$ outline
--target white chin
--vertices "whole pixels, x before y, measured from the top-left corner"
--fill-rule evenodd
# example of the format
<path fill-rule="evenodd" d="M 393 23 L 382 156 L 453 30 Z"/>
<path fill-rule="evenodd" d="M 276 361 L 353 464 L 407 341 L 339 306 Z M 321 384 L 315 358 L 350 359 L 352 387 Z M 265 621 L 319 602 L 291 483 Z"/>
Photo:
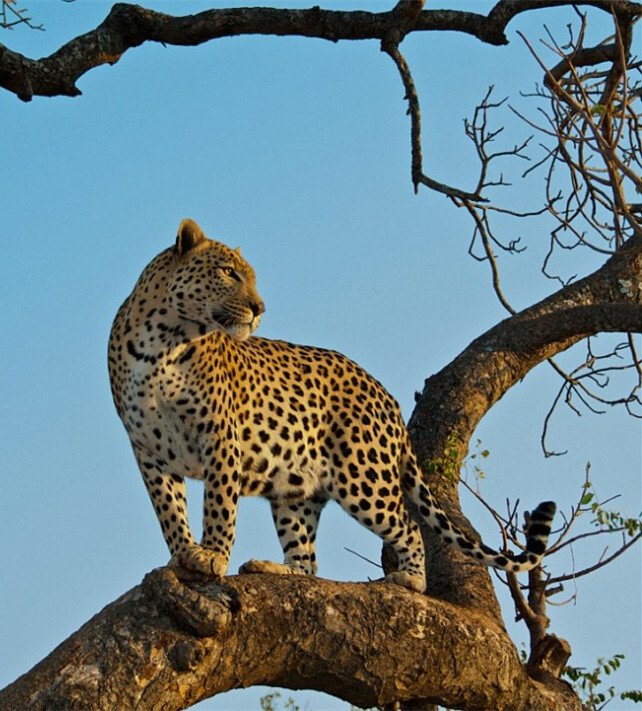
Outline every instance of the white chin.
<path fill-rule="evenodd" d="M 241 341 L 247 339 L 251 335 L 252 331 L 251 327 L 246 324 L 239 324 L 224 329 L 227 334 L 228 335 L 235 340 Z"/>

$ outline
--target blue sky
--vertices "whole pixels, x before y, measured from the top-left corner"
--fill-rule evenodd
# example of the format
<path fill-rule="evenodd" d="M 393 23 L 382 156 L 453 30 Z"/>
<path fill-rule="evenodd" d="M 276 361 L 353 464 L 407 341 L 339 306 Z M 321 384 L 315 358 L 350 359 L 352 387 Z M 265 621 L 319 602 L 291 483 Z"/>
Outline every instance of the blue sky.
<path fill-rule="evenodd" d="M 251 37 L 219 40 L 197 48 L 142 46 L 127 53 L 115 66 L 98 68 L 78 81 L 83 97 L 22 101 L 0 92 L 3 133 L 0 141 L 3 253 L 0 263 L 3 347 L 2 352 L 0 543 L 4 565 L 0 610 L 0 687 L 28 669 L 93 614 L 167 560 L 166 547 L 110 396 L 105 349 L 112 319 L 147 261 L 171 243 L 182 217 L 196 218 L 208 235 L 237 246 L 254 266 L 266 308 L 259 335 L 338 349 L 364 366 L 399 400 L 407 418 L 423 379 L 442 368 L 476 336 L 505 316 L 491 290 L 488 267 L 466 256 L 472 226 L 444 197 L 413 192 L 403 89 L 393 65 L 373 41 L 334 44 L 308 39 Z M 565 457 L 544 459 L 539 443 L 542 422 L 559 384 L 545 364 L 530 374 L 489 413 L 476 434 L 489 451 L 481 492 L 498 508 L 508 496 L 529 507 L 551 497 L 566 511 L 576 501 L 588 460 L 600 496 L 622 495 L 614 506 L 631 517 L 641 512 L 639 423 L 619 412 L 579 417 L 561 411 L 553 421 L 551 445 L 570 451 Z M 519 89 L 531 89 L 541 74 L 514 32 L 521 28 L 536 42 L 546 25 L 564 36 L 568 14 L 547 9 L 511 24 L 508 48 L 492 48 L 469 37 L 442 33 L 409 38 L 403 46 L 418 83 L 424 116 L 426 169 L 438 180 L 473 188 L 477 169 L 462 124 L 490 85 L 519 104 Z M 596 658 L 623 652 L 627 659 L 614 681 L 621 689 L 640 687 L 641 572 L 639 547 L 609 567 L 566 588 L 558 600 L 577 599 L 550 610 L 552 632 L 571 641 L 574 665 L 592 667 Z M 108 2 L 32 2 L 27 5 L 47 31 L 1 31 L 0 42 L 33 58 L 49 54 L 67 40 L 96 26 L 110 10 Z M 322 517 L 318 544 L 321 576 L 360 581 L 380 572 L 344 550 L 345 546 L 378 560 L 379 541 L 330 504 Z M 516 308 L 523 308 L 557 288 L 538 271 L 548 244 L 545 226 L 505 225 L 529 247 L 522 257 L 500 256 L 505 292 Z M 266 501 L 245 499 L 241 505 L 232 570 L 249 557 L 280 559 Z M 198 708 L 211 710 L 257 708 L 262 690 L 252 689 L 203 702 Z M 463 494 L 463 509 L 490 545 L 499 545 L 499 535 L 482 508 Z M 593 257 L 571 253 L 559 267 L 582 276 L 596 266 Z M 303 692 L 296 698 L 311 709 L 346 708 L 346 703 Z M 527 207 L 543 179 L 537 175 L 526 189 L 515 187 L 512 203 Z M 517 641 L 526 639 L 501 588 L 506 623 Z M 596 560 L 601 544 L 574 549 L 576 566 Z M 507 122 L 506 142 L 510 147 L 522 133 L 507 109 L 497 117 Z M 607 16 L 590 13 L 595 40 L 608 33 Z M 198 484 L 190 487 L 193 527 L 201 526 Z M 549 565 L 554 574 L 570 570 L 571 560 L 559 558 Z M 184 1 L 179 5 L 183 14 L 215 5 Z M 147 2 L 145 6 L 172 12 L 179 4 Z M 360 6 L 385 10 L 394 3 L 364 2 Z M 356 8 L 357 2 L 335 2 L 325 7 Z"/>

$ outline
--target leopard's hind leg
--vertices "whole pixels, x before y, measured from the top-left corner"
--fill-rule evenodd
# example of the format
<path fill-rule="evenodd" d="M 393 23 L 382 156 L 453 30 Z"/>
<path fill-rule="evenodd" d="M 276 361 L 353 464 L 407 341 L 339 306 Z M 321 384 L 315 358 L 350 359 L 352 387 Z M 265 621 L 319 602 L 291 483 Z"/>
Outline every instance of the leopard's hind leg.
<path fill-rule="evenodd" d="M 249 560 L 239 568 L 239 573 L 264 573 L 316 575 L 317 567 L 315 548 L 316 534 L 321 511 L 328 499 L 321 496 L 314 496 L 308 499 L 292 500 L 271 500 L 272 515 L 284 556 L 284 563 L 276 563 L 271 561 Z"/>

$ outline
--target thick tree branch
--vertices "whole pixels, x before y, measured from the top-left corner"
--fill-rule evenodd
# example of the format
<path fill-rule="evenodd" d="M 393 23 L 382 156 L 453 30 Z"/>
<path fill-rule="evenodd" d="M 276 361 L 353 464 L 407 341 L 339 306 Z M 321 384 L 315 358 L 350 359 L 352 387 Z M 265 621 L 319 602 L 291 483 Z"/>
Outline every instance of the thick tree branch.
<path fill-rule="evenodd" d="M 613 256 L 595 273 L 562 289 L 535 305 L 504 320 L 471 343 L 456 359 L 438 373 L 427 379 L 409 423 L 409 430 L 420 462 L 439 473 L 448 468 L 458 470 L 467 452 L 468 443 L 483 416 L 507 391 L 538 364 L 571 346 L 589 335 L 603 331 L 642 331 L 642 286 L 633 291 L 623 288 L 623 284 L 642 285 L 642 245 L 633 237 L 623 251 Z M 491 580 L 483 568 L 463 567 L 457 553 L 441 545 L 432 532 L 422 528 L 427 546 L 429 567 L 428 592 L 462 604 L 488 607 L 493 596 Z M 431 482 L 450 516 L 470 531 L 459 510 L 456 481 L 441 477 Z"/>
<path fill-rule="evenodd" d="M 34 61 L 0 44 L 0 85 L 26 102 L 34 96 L 76 96 L 81 94 L 75 83 L 84 74 L 97 66 L 116 63 L 126 51 L 148 41 L 174 45 L 197 45 L 217 38 L 253 34 L 312 37 L 331 41 L 376 39 L 383 40 L 391 28 L 398 27 L 405 15 L 399 12 L 399 4 L 389 12 L 375 13 L 363 11 L 332 11 L 314 7 L 308 10 L 258 8 L 216 9 L 189 16 L 176 17 L 128 4 L 117 3 L 99 27 L 70 41 L 49 57 Z M 489 44 L 499 45 L 508 43 L 503 30 L 515 15 L 530 10 L 570 4 L 570 0 L 501 0 L 488 15 L 450 10 L 423 10 L 414 17 L 412 31 L 455 31 L 467 33 Z M 642 5 L 624 0 L 585 0 L 579 4 L 593 6 L 610 12 L 614 7 L 621 16 L 632 18 L 642 12 Z M 414 3 L 401 4 L 412 9 Z"/>
<path fill-rule="evenodd" d="M 429 458 L 442 449 L 448 433 L 456 432 L 463 443 L 467 442 L 483 415 L 518 381 L 538 364 L 589 335 L 601 332 L 641 332 L 642 289 L 628 290 L 623 285 L 642 285 L 642 246 L 633 238 L 625 249 L 612 257 L 595 273 L 561 289 L 537 304 L 504 320 L 471 343 L 467 349 L 442 371 L 428 379 L 409 424 L 420 457 Z"/>
<path fill-rule="evenodd" d="M 78 708 L 108 711 L 118 708 L 175 711 L 226 690 L 258 684 L 323 690 L 361 707 L 381 706 L 411 700 L 425 708 L 430 702 L 460 708 L 505 710 L 559 708 L 579 711 L 581 704 L 564 683 L 548 678 L 542 684 L 528 677 L 506 632 L 493 618 L 386 584 L 353 584 L 306 578 L 262 575 L 227 578 L 223 586 L 212 583 L 180 583 L 172 570 L 165 568 L 150 573 L 141 584 L 107 607 L 26 674 L 0 693 L 0 711 L 41 711 L 54 708 Z"/>

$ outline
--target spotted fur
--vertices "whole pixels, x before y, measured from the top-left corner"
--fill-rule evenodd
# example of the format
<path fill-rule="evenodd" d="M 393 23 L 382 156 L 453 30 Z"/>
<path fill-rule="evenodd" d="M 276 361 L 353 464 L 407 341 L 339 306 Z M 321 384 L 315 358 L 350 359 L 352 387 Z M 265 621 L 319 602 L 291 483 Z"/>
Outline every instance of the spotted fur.
<path fill-rule="evenodd" d="M 428 524 L 446 541 L 485 565 L 517 572 L 538 566 L 544 553 L 556 505 L 547 501 L 532 512 L 525 551 L 517 556 L 502 554 L 468 539 L 439 508 L 419 470 L 397 403 L 373 377 L 337 352 L 251 336 L 265 308 L 256 290 L 254 272 L 238 251 L 206 238 L 193 220 L 182 221 L 175 245 L 161 253 L 147 266 L 115 318 L 109 345 L 109 368 L 114 402 L 125 426 L 174 563 L 219 577 L 226 574 L 235 534 L 235 522 L 239 495 L 259 495 L 269 499 L 285 564 L 249 560 L 240 571 L 316 574 L 315 539 L 320 512 L 330 498 L 338 502 L 347 512 L 396 550 L 400 569 L 385 578 L 417 591 L 425 590 L 424 551 L 418 526 L 409 516 L 402 500 L 405 491 Z M 204 480 L 203 538 L 197 544 L 188 525 L 184 477 Z"/>

